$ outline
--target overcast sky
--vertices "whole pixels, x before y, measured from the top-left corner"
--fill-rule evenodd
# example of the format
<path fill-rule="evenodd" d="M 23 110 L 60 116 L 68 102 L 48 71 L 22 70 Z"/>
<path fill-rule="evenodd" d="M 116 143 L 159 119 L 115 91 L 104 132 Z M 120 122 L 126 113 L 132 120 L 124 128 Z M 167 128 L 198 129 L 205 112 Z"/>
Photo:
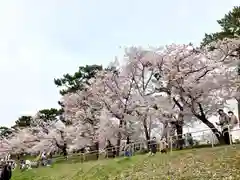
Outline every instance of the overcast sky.
<path fill-rule="evenodd" d="M 38 110 L 42 108 L 46 108 L 57 107 L 57 102 L 59 98 L 58 90 L 54 84 L 53 79 L 60 76 L 64 73 L 77 71 L 79 65 L 94 64 L 106 64 L 113 59 L 115 55 L 120 55 L 122 51 L 119 47 L 121 46 L 140 45 L 144 46 L 153 45 L 162 45 L 172 43 L 187 43 L 191 42 L 198 44 L 203 37 L 205 32 L 213 32 L 219 30 L 216 20 L 222 17 L 237 4 L 238 0 L 203 0 L 199 1 L 187 0 L 117 0 L 24 0 L 0 0 L 0 76 L 1 80 L 0 97 L 0 103 L 1 114 L 0 125 L 5 125 L 10 126 L 19 116 L 33 114 Z"/>

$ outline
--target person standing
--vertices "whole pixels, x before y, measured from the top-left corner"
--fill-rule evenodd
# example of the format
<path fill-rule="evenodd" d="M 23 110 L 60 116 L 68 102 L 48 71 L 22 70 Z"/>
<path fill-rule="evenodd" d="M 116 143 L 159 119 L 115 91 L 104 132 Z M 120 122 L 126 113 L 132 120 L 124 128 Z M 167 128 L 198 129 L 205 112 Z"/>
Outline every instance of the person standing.
<path fill-rule="evenodd" d="M 150 147 L 151 155 L 155 155 L 157 151 L 157 144 L 156 137 L 155 138 L 154 136 L 150 142 Z"/>
<path fill-rule="evenodd" d="M 129 137 L 128 135 L 125 148 L 125 156 L 128 157 L 132 156 L 132 144 Z"/>
<path fill-rule="evenodd" d="M 226 144 L 230 144 L 229 130 L 228 128 L 230 121 L 230 117 L 221 109 L 218 110 L 219 118 L 219 122 L 215 124 L 221 127 L 222 133 L 224 140 L 224 141 Z"/>
<path fill-rule="evenodd" d="M 49 166 L 53 163 L 52 162 L 53 155 L 51 151 L 49 153 L 48 151 L 47 158 L 47 166 Z"/>
<path fill-rule="evenodd" d="M 167 139 L 164 137 L 163 137 L 160 143 L 161 144 L 160 147 L 160 152 L 163 153 L 167 153 L 168 146 Z"/>
<path fill-rule="evenodd" d="M 44 166 L 46 165 L 46 155 L 45 150 L 44 150 L 41 155 L 41 165 Z"/>
<path fill-rule="evenodd" d="M 67 147 L 67 143 L 64 141 L 63 147 L 62 152 L 63 150 L 63 154 L 65 158 L 65 160 L 68 160 L 68 156 Z"/>
<path fill-rule="evenodd" d="M 229 110 L 228 115 L 230 118 L 230 127 L 232 138 L 233 140 L 238 139 L 239 139 L 239 132 L 237 131 L 239 128 L 239 121 L 235 114 L 231 111 L 230 112 Z"/>
<path fill-rule="evenodd" d="M 193 147 L 194 144 L 192 134 L 190 133 L 187 134 L 188 143 L 190 147 Z"/>
<path fill-rule="evenodd" d="M 12 174 L 12 170 L 10 165 L 9 164 L 5 164 L 3 167 L 3 168 L 0 174 L 0 180 L 11 180 Z"/>
<path fill-rule="evenodd" d="M 231 110 L 230 112 L 229 110 L 228 115 L 230 118 L 230 125 L 231 129 L 233 129 L 237 127 L 238 129 L 239 125 L 239 121 L 237 117 L 236 118 L 236 114 L 235 116 L 234 114 Z"/>
<path fill-rule="evenodd" d="M 125 152 L 125 156 L 127 157 L 131 157 L 132 155 L 132 147 L 131 143 L 127 144 L 126 143 Z"/>
<path fill-rule="evenodd" d="M 115 149 L 113 145 L 112 145 L 110 140 L 107 140 L 107 144 L 105 148 L 106 150 L 106 158 L 114 158 L 115 156 L 115 151 L 114 153 Z"/>

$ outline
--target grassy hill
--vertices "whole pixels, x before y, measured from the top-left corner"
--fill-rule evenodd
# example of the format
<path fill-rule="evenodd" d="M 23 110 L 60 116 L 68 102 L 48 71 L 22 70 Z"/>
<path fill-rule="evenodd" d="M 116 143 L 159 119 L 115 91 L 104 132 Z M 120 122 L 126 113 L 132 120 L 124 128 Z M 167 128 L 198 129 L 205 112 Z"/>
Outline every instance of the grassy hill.
<path fill-rule="evenodd" d="M 43 167 L 22 172 L 15 170 L 12 179 L 15 180 L 79 180 L 155 180 L 206 180 L 214 179 L 218 180 L 223 179 L 240 180 L 240 145 L 235 146 L 227 146 L 211 148 L 195 149 L 190 150 L 176 151 L 166 155 L 158 153 L 156 156 L 150 157 L 147 155 L 138 155 L 129 159 L 123 158 L 119 158 L 112 160 L 102 160 L 83 163 L 73 163 L 69 161 L 64 163 L 56 164 L 51 167 Z"/>

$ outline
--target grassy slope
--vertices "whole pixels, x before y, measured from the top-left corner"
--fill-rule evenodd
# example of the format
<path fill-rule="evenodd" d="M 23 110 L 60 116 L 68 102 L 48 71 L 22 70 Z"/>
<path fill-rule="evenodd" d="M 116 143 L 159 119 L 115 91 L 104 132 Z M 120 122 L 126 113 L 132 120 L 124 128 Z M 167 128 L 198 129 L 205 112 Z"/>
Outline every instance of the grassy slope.
<path fill-rule="evenodd" d="M 113 160 L 102 160 L 83 163 L 72 163 L 56 164 L 52 167 L 35 169 L 23 172 L 15 171 L 12 180 L 32 180 L 30 179 L 38 180 L 92 180 L 105 180 L 109 179 L 116 180 L 149 180 L 153 179 L 158 180 L 163 180 L 167 179 L 176 180 L 197 180 L 214 179 L 218 180 L 223 179 L 240 179 L 240 145 L 235 146 L 221 147 L 177 151 L 167 155 L 158 154 L 154 157 L 148 157 L 148 155 L 139 155 L 135 156 L 130 159 L 121 158 Z"/>

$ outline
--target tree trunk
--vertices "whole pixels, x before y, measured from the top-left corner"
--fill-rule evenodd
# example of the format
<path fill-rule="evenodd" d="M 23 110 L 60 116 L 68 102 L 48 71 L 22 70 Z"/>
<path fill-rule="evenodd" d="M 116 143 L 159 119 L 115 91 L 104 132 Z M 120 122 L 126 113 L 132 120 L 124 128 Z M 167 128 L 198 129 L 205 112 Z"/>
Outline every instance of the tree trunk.
<path fill-rule="evenodd" d="M 161 137 L 161 138 L 165 137 L 168 141 L 169 139 L 169 134 L 168 133 L 170 130 L 168 123 L 169 122 L 165 122 L 163 125 L 163 131 Z"/>
<path fill-rule="evenodd" d="M 178 143 L 178 147 L 181 151 L 183 148 L 183 140 L 184 142 L 183 137 L 183 123 L 179 121 L 177 121 L 176 124 L 176 129 L 178 138 L 177 143 L 178 141 L 177 145 Z"/>
<path fill-rule="evenodd" d="M 210 128 L 213 133 L 217 138 L 220 144 L 226 144 L 224 140 L 224 137 L 223 137 L 221 132 L 219 131 L 218 130 L 214 125 L 214 124 L 209 121 L 206 117 L 203 109 L 201 104 L 199 103 L 198 102 L 199 111 L 200 109 L 200 114 L 196 114 L 194 110 L 193 113 L 195 116 L 196 117 L 201 121 Z"/>
<path fill-rule="evenodd" d="M 122 136 L 120 131 L 118 134 L 117 142 L 116 155 L 117 156 L 121 155 L 120 154 L 120 148 L 121 142 L 121 138 Z"/>
<path fill-rule="evenodd" d="M 178 119 L 175 123 L 175 125 L 177 133 L 177 145 L 180 150 L 184 149 L 183 148 L 184 141 L 183 136 L 183 125 L 184 119 L 183 119 L 184 117 L 183 110 L 182 106 L 179 106 L 180 110 L 180 112 L 178 116 Z"/>
<path fill-rule="evenodd" d="M 97 141 L 96 143 L 95 141 L 95 145 L 96 157 L 98 160 L 99 156 L 99 141 Z"/>
<path fill-rule="evenodd" d="M 116 152 L 116 156 L 119 156 L 120 154 L 120 149 L 122 136 L 121 132 L 119 132 L 117 138 L 117 143 Z M 119 127 L 120 130 L 123 126 L 124 122 L 123 120 L 122 120 L 120 120 Z"/>
<path fill-rule="evenodd" d="M 221 132 L 219 131 L 218 130 L 213 124 L 214 123 L 212 123 L 208 120 L 207 119 L 205 116 L 199 116 L 198 119 L 199 119 L 212 130 L 213 134 L 216 136 L 220 144 L 226 144 L 223 137 Z"/>
<path fill-rule="evenodd" d="M 146 145 L 147 145 L 149 151 L 150 149 L 150 133 L 148 131 L 147 121 L 145 117 L 144 119 L 143 124 L 144 127 L 145 137 L 147 141 Z"/>

